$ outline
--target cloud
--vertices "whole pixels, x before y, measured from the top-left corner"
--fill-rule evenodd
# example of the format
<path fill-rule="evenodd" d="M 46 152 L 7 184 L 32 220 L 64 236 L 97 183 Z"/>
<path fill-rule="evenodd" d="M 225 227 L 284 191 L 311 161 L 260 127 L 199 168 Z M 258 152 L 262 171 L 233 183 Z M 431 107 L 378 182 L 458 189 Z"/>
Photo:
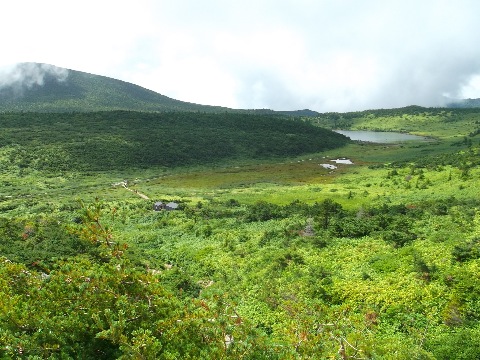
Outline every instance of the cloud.
<path fill-rule="evenodd" d="M 0 90 L 8 88 L 16 95 L 22 95 L 25 90 L 37 86 L 43 86 L 47 78 L 60 82 L 62 82 L 66 80 L 68 76 L 68 70 L 64 68 L 60 68 L 49 64 L 25 63 L 20 63 L 13 66 L 0 69 Z"/>
<path fill-rule="evenodd" d="M 412 104 L 431 106 L 439 105 L 445 96 L 456 97 L 480 97 L 480 52 L 480 23 L 477 15 L 480 11 L 480 3 L 475 0 L 365 0 L 360 2 L 356 0 L 233 0 L 228 2 L 217 0 L 179 0 L 174 2 L 165 0 L 111 1 L 73 1 L 68 4 L 57 0 L 34 1 L 18 0 L 8 5 L 8 16 L 0 24 L 0 31 L 6 35 L 2 46 L 2 62 L 36 61 L 107 76 L 135 83 L 163 94 L 181 100 L 206 104 L 246 108 L 266 107 L 280 110 L 307 108 L 319 111 L 342 111 L 405 106 Z"/>
<path fill-rule="evenodd" d="M 445 95 L 458 96 L 480 71 L 480 49 L 474 46 L 480 39 L 479 25 L 473 14 L 480 10 L 479 4 L 471 1 L 388 1 L 363 1 L 361 7 L 357 1 L 295 1 L 283 1 L 280 7 L 270 1 L 248 2 L 241 8 L 216 2 L 207 1 L 198 13 L 186 6 L 175 6 L 167 11 L 171 18 L 162 18 L 162 35 L 156 41 L 159 68 L 165 68 L 164 72 L 158 71 L 148 86 L 153 88 L 155 79 L 159 85 L 154 89 L 165 89 L 175 96 L 189 101 L 214 103 L 214 99 L 230 98 L 230 103 L 223 105 L 247 108 L 260 107 L 283 109 L 311 108 L 320 111 L 341 111 L 383 107 L 396 107 L 414 104 L 429 106 L 441 105 Z M 206 90 L 212 97 L 202 97 L 202 91 L 186 91 L 187 87 Z M 470 93 L 477 91 L 480 98 L 480 88 L 470 89 Z M 208 58 L 209 67 L 200 66 Z M 228 83 L 222 82 L 221 78 L 229 78 Z M 160 77 L 165 71 L 171 75 Z M 211 81 L 204 81 L 211 73 Z M 195 77 L 195 71 L 203 74 Z"/>
<path fill-rule="evenodd" d="M 470 78 L 469 81 L 464 84 L 459 95 L 459 98 L 467 99 L 476 98 L 480 97 L 479 93 L 480 85 L 480 74 Z"/>

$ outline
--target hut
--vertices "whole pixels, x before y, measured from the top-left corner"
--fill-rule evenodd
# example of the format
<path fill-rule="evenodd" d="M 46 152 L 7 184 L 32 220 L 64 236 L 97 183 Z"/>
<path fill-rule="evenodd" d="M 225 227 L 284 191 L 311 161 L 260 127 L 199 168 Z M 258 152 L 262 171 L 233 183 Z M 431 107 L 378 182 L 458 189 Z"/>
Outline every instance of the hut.
<path fill-rule="evenodd" d="M 155 211 L 159 211 L 166 208 L 164 207 L 166 206 L 163 202 L 159 201 L 158 201 L 154 203 L 153 208 Z"/>
<path fill-rule="evenodd" d="M 165 205 L 165 209 L 168 211 L 175 210 L 177 210 L 179 205 L 177 205 L 179 204 L 174 202 L 170 202 Z"/>
<path fill-rule="evenodd" d="M 170 202 L 166 204 L 160 201 L 158 201 L 154 203 L 153 208 L 155 211 L 168 210 L 166 211 L 176 210 L 179 208 L 179 204 L 174 202 Z"/>

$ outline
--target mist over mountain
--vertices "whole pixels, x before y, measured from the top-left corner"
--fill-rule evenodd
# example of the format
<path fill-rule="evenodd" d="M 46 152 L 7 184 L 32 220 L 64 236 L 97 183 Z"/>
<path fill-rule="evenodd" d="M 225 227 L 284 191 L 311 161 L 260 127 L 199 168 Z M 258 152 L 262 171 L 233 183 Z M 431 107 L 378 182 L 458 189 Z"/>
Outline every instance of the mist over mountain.
<path fill-rule="evenodd" d="M 475 98 L 477 99 L 460 99 L 449 102 L 446 107 L 453 108 L 479 108 L 480 106 L 480 98 Z"/>
<path fill-rule="evenodd" d="M 66 69 L 47 64 L 29 63 L 20 63 L 11 68 L 4 69 L 0 74 L 0 91 L 2 92 L 2 96 L 9 96 L 12 98 L 16 98 L 24 96 L 26 91 L 31 90 L 37 87 L 42 87 L 54 83 L 62 83 L 68 78 L 68 70 Z"/>
<path fill-rule="evenodd" d="M 172 99 L 137 85 L 107 77 L 58 67 L 52 65 L 35 63 L 20 63 L 13 67 L 0 72 L 0 111 L 37 111 L 44 112 L 87 111 L 129 110 L 142 111 L 201 111 L 212 112 L 230 110 L 220 107 L 195 104 Z"/>
<path fill-rule="evenodd" d="M 296 116 L 315 116 L 319 113 L 308 109 L 289 111 L 275 111 L 267 109 L 234 109 L 218 106 L 203 105 L 176 100 L 134 84 L 108 77 L 57 67 L 53 65 L 37 63 L 20 63 L 0 71 L 0 111 L 6 112 L 17 111 L 42 112 L 72 112 L 124 110 L 135 111 L 152 111 L 156 112 L 175 111 L 228 112 L 245 112 L 259 114 L 268 114 L 273 113 Z"/>
<path fill-rule="evenodd" d="M 278 111 L 267 109 L 233 109 L 225 107 L 196 104 L 173 99 L 153 91 L 134 84 L 112 78 L 59 67 L 53 65 L 29 62 L 31 63 L 19 63 L 14 66 L 0 70 L 0 112 L 20 111 L 43 112 L 98 111 L 123 110 L 138 111 L 153 111 L 157 112 L 172 111 L 229 112 L 244 112 L 260 114 L 265 113 L 274 113 L 295 116 L 319 116 L 318 112 L 307 109 L 300 110 Z M 469 108 L 480 107 L 480 99 L 458 99 L 446 103 L 446 107 L 457 108 Z"/>

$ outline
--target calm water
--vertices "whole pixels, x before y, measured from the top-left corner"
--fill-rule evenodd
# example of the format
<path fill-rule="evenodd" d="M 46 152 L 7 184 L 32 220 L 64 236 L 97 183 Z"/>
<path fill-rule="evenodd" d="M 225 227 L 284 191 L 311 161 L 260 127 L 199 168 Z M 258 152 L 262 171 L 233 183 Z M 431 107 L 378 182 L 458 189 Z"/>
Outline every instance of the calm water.
<path fill-rule="evenodd" d="M 342 134 L 349 137 L 350 139 L 368 142 L 381 143 L 395 143 L 407 141 L 418 140 L 426 140 L 426 138 L 422 136 L 393 132 L 385 132 L 363 131 L 341 130 L 335 130 L 335 132 Z"/>

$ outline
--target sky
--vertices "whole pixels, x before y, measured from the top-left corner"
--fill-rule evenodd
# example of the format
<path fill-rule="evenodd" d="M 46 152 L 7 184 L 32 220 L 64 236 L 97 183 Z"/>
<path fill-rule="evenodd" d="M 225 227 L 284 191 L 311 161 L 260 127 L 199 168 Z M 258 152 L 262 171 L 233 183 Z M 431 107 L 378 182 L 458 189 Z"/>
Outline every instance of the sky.
<path fill-rule="evenodd" d="M 81 0 L 3 0 L 1 4 L 0 38 L 1 42 L 0 85 L 13 64 L 21 62 L 37 62 L 119 79 L 139 85 L 175 99 L 201 104 L 224 106 L 232 108 L 288 110 L 309 109 L 321 112 L 339 112 L 400 107 L 411 105 L 440 106 L 449 98 L 480 98 L 480 1 L 476 0 L 170 0 Z"/>

